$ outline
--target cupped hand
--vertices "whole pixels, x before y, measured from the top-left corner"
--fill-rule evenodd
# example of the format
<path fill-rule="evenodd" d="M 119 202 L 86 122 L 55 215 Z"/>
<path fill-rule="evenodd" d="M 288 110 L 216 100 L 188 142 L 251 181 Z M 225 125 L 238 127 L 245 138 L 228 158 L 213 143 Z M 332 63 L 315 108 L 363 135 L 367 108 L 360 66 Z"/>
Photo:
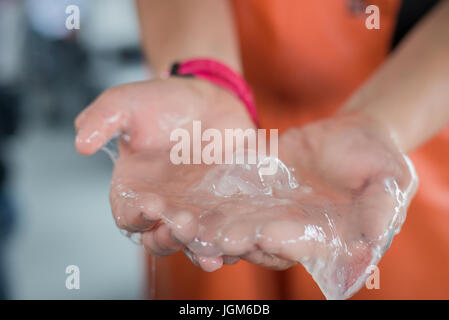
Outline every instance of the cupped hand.
<path fill-rule="evenodd" d="M 144 186 L 152 197 L 151 203 L 158 203 L 158 216 L 149 216 L 148 220 L 162 219 L 175 238 L 175 243 L 185 245 L 192 254 L 217 262 L 220 257 L 242 258 L 254 263 L 277 269 L 283 269 L 298 263 L 302 263 L 312 275 L 328 298 L 348 298 L 362 286 L 367 275 L 366 270 L 369 265 L 376 265 L 389 246 L 394 235 L 399 232 L 406 215 L 406 210 L 417 186 L 417 179 L 412 165 L 406 156 L 400 153 L 384 129 L 359 114 L 339 115 L 339 116 L 286 132 L 280 139 L 280 159 L 271 159 L 277 162 L 278 170 L 274 176 L 261 176 L 259 165 L 174 166 L 166 161 L 166 155 L 140 154 L 138 159 L 131 160 L 138 176 L 146 171 Z M 157 234 L 154 232 L 152 242 L 157 243 Z M 122 164 L 117 163 L 118 171 Z"/>

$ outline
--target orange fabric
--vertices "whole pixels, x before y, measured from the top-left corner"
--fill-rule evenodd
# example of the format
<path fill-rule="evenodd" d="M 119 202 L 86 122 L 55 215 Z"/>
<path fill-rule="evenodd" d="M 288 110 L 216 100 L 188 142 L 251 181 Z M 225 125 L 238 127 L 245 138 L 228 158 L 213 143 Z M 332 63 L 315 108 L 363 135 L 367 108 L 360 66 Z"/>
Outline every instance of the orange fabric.
<path fill-rule="evenodd" d="M 245 75 L 255 92 L 262 127 L 283 130 L 291 126 L 297 126 L 332 114 L 373 72 L 387 57 L 399 7 L 399 0 L 369 1 L 380 7 L 381 19 L 381 30 L 368 30 L 365 26 L 366 13 L 351 13 L 348 7 L 348 1 L 337 0 L 304 1 L 298 0 L 233 0 L 240 38 Z M 380 264 L 380 290 L 368 290 L 364 288 L 353 297 L 357 299 L 449 298 L 449 169 L 449 131 L 445 131 L 411 155 L 421 181 L 419 190 L 408 212 L 408 217 L 400 234 L 396 237 Z M 168 299 L 322 299 L 323 295 L 306 271 L 300 266 L 282 272 L 270 271 L 243 261 L 214 273 L 206 273 L 195 267 L 181 254 L 158 260 L 157 283 L 157 297 Z"/>

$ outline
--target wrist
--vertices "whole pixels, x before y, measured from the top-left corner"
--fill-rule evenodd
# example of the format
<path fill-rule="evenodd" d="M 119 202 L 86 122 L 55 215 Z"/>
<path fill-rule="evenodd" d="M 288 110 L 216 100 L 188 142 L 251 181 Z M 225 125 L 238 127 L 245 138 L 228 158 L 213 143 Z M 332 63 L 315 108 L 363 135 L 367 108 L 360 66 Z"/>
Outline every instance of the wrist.
<path fill-rule="evenodd" d="M 191 106 L 195 110 L 195 114 L 189 118 L 193 120 L 201 120 L 204 124 L 204 128 L 214 128 L 220 130 L 238 128 L 245 129 L 250 128 L 254 128 L 254 125 L 242 102 L 234 95 L 225 89 L 218 86 L 212 83 L 199 78 L 184 77 L 171 77 L 164 80 L 160 79 L 155 81 L 171 83 L 173 88 L 183 88 L 185 93 L 185 103 L 184 110 L 192 109 Z M 194 97 L 193 99 L 188 97 Z"/>
<path fill-rule="evenodd" d="M 387 140 L 401 152 L 404 153 L 408 152 L 410 147 L 404 138 L 400 135 L 400 131 L 397 126 L 391 121 L 390 117 L 386 116 L 384 112 L 374 106 L 370 105 L 356 106 L 358 105 L 346 105 L 338 114 L 351 114 L 359 119 L 359 124 L 368 128 L 372 132 L 376 133 L 382 140 Z"/>
<path fill-rule="evenodd" d="M 242 76 L 226 65 L 218 61 L 210 59 L 192 59 L 178 63 L 174 63 L 169 73 L 165 74 L 166 78 L 168 76 L 193 78 L 197 78 L 213 84 L 229 92 L 241 101 L 254 123 L 258 126 L 258 116 L 252 91 L 248 84 Z"/>

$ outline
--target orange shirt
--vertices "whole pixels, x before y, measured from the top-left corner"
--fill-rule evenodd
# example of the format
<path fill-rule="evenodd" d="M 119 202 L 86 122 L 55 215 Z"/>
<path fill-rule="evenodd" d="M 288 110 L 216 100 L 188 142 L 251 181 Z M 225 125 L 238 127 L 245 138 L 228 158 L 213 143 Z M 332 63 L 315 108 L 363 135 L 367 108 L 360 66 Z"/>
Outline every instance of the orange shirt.
<path fill-rule="evenodd" d="M 387 58 L 400 5 L 400 0 L 371 0 L 380 10 L 380 29 L 368 30 L 364 24 L 368 15 L 363 12 L 355 13 L 349 10 L 348 1 L 338 0 L 305 1 L 295 0 L 233 0 L 234 8 L 240 39 L 245 76 L 255 92 L 261 126 L 281 130 L 332 115 L 341 105 L 373 72 Z M 409 209 L 407 219 L 399 235 L 394 238 L 392 245 L 379 264 L 380 274 L 380 290 L 362 288 L 353 298 L 368 299 L 449 298 L 449 130 L 446 130 L 410 155 L 420 178 L 420 188 Z M 282 272 L 269 270 L 244 262 L 225 267 L 215 273 L 206 273 L 195 267 L 181 253 L 158 260 L 157 283 L 157 298 L 171 299 L 323 299 L 323 295 L 308 273 L 300 266 Z"/>

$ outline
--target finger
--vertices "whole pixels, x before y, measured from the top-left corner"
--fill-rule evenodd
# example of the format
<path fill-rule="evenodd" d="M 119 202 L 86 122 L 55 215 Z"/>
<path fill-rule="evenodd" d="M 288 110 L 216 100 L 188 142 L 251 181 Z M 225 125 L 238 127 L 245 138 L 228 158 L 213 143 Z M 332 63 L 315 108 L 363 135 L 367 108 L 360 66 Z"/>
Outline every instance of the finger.
<path fill-rule="evenodd" d="M 224 255 L 237 256 L 243 255 L 253 249 L 256 242 L 256 231 L 257 227 L 254 220 L 250 219 L 251 220 L 241 221 L 240 220 L 230 223 L 222 228 L 220 232 L 221 236 L 219 240 L 219 244 L 221 251 Z"/>
<path fill-rule="evenodd" d="M 245 260 L 254 264 L 260 265 L 267 268 L 274 270 L 284 270 L 289 268 L 298 263 L 296 262 L 280 258 L 277 256 L 272 254 L 268 254 L 260 250 L 255 250 L 241 257 Z"/>
<path fill-rule="evenodd" d="M 198 261 L 199 265 L 203 270 L 207 272 L 211 272 L 215 271 L 219 269 L 223 266 L 223 258 L 221 257 L 210 257 L 196 256 L 196 260 Z"/>
<path fill-rule="evenodd" d="M 231 256 L 227 255 L 225 255 L 221 258 L 223 258 L 223 264 L 228 265 L 229 265 L 235 264 L 240 261 L 240 257 Z"/>
<path fill-rule="evenodd" d="M 156 194 L 143 191 L 141 192 L 135 188 L 129 188 L 116 182 L 111 185 L 110 202 L 113 216 L 119 228 L 131 231 L 141 231 L 151 229 L 161 218 L 161 216 L 165 209 L 165 203 L 163 198 Z"/>
<path fill-rule="evenodd" d="M 201 268 L 205 271 L 208 272 L 212 272 L 217 270 L 221 268 L 223 264 L 223 258 L 221 257 L 208 257 L 200 256 L 191 251 L 190 249 L 186 247 L 183 251 L 185 254 L 191 261 L 194 265 Z"/>
<path fill-rule="evenodd" d="M 191 243 L 195 238 L 197 234 L 198 228 L 198 220 L 195 214 L 187 210 L 181 210 L 174 209 L 170 210 L 167 210 L 167 212 L 162 218 L 165 223 L 169 226 L 173 234 L 173 236 L 181 242 L 187 244 Z"/>
<path fill-rule="evenodd" d="M 84 155 L 91 155 L 97 151 L 119 131 L 125 131 L 129 117 L 128 113 L 124 111 L 123 107 L 120 103 L 120 99 L 115 99 L 114 89 L 110 89 L 104 93 L 78 116 L 75 121 L 75 126 L 77 133 L 75 141 L 75 145 L 78 152 Z"/>
<path fill-rule="evenodd" d="M 164 256 L 172 254 L 179 250 L 183 247 L 183 244 L 179 242 L 174 239 L 170 230 L 165 224 L 160 224 L 155 231 L 151 231 L 143 232 L 142 237 L 142 243 L 149 254 L 156 256 Z"/>
<path fill-rule="evenodd" d="M 262 251 L 268 254 L 275 255 L 282 259 L 301 262 L 302 261 L 307 260 L 320 254 L 321 250 L 319 244 L 325 245 L 326 238 L 321 232 L 319 227 L 311 225 L 305 225 L 304 223 L 297 220 L 287 219 L 269 221 L 262 227 L 259 234 L 258 245 Z"/>

